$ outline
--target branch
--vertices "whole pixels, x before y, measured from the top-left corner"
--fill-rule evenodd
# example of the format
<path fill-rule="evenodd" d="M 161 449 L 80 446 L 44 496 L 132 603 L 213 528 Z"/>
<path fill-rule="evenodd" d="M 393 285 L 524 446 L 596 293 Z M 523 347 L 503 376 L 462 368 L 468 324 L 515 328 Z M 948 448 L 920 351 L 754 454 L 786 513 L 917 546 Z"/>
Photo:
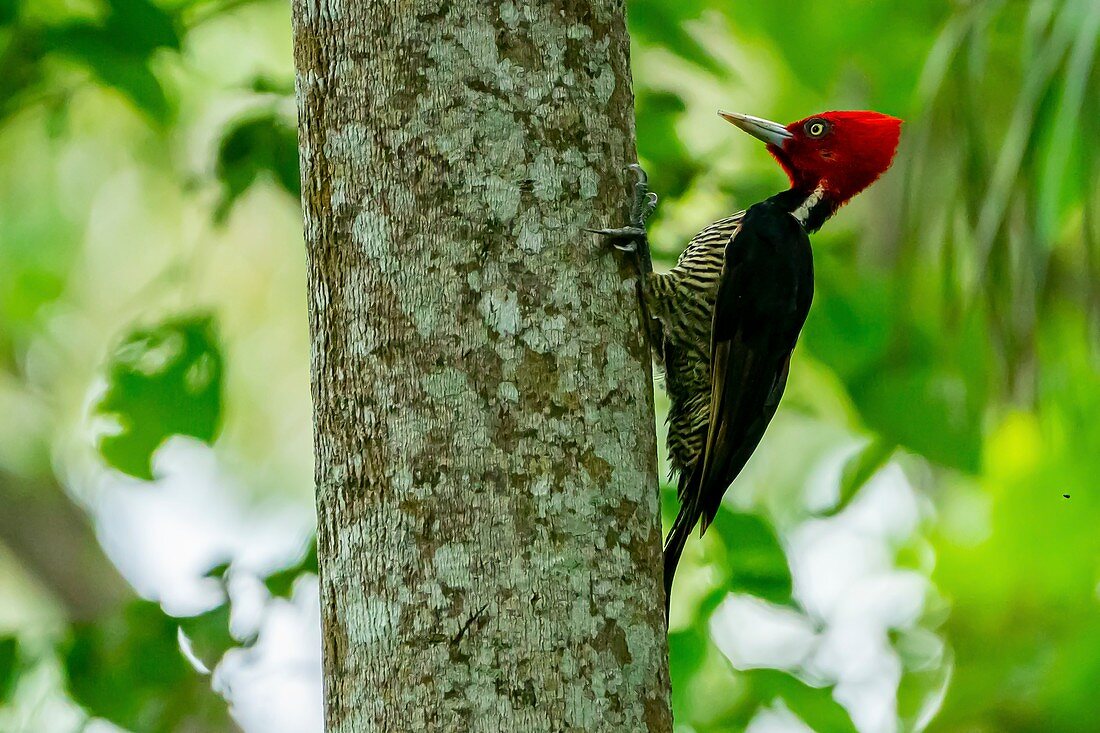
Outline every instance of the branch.
<path fill-rule="evenodd" d="M 71 500 L 60 485 L 51 478 L 26 478 L 0 469 L 0 542 L 8 548 L 24 567 L 61 605 L 71 620 L 85 620 L 99 617 L 119 608 L 135 597 L 135 593 L 104 553 L 86 516 Z"/>

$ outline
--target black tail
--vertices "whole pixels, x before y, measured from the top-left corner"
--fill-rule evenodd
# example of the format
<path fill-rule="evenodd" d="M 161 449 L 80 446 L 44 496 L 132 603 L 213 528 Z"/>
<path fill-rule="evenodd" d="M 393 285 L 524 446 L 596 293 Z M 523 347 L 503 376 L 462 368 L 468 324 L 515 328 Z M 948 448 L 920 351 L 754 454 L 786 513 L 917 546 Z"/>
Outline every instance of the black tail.
<path fill-rule="evenodd" d="M 698 519 L 697 509 L 689 503 L 682 506 L 672 527 L 666 539 L 664 547 L 664 576 L 666 615 L 667 621 L 670 605 L 673 581 L 677 565 L 687 541 Z"/>

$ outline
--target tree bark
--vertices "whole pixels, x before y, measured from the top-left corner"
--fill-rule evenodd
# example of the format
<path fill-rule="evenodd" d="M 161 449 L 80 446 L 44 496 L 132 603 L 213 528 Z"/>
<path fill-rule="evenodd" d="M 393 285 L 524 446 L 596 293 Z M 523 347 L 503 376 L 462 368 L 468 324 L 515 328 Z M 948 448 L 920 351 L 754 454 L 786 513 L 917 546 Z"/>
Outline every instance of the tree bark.
<path fill-rule="evenodd" d="M 623 166 L 635 158 L 628 47 L 622 0 L 490 3 L 473 0 L 294 0 L 294 22 L 310 314 L 327 729 L 332 733 L 375 731 L 670 731 L 650 365 L 629 268 L 582 228 L 623 219 L 627 196 Z"/>

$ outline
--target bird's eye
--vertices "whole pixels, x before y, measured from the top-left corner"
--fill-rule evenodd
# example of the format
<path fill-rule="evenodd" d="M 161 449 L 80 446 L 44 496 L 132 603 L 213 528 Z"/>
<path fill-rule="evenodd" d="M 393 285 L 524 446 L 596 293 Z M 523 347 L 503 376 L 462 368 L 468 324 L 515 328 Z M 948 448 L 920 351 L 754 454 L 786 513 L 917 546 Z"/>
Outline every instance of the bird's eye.
<path fill-rule="evenodd" d="M 828 132 L 829 126 L 826 121 L 819 119 L 815 119 L 806 123 L 805 128 L 806 134 L 812 138 L 821 138 Z"/>

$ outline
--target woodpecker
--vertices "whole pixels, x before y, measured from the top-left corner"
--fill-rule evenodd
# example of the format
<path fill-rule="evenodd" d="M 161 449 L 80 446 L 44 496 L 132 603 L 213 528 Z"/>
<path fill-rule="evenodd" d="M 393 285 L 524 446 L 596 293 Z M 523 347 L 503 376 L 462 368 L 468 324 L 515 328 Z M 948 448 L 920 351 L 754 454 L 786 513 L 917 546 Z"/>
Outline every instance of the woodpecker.
<path fill-rule="evenodd" d="M 697 522 L 703 534 L 718 512 L 722 497 L 754 451 L 776 411 L 788 378 L 791 356 L 811 305 L 814 288 L 812 254 L 808 235 L 818 230 L 840 207 L 879 178 L 889 168 L 899 143 L 901 119 L 870 111 L 832 111 L 784 125 L 748 115 L 719 111 L 720 117 L 762 141 L 790 179 L 790 188 L 744 210 L 710 224 L 691 240 L 669 273 L 653 272 L 645 223 L 657 204 L 643 169 L 631 165 L 636 177 L 629 222 L 625 227 L 589 230 L 609 238 L 616 247 L 632 254 L 638 273 L 645 321 L 655 360 L 663 368 L 670 405 L 668 417 L 668 449 L 672 471 L 678 475 L 679 512 L 664 545 L 664 577 L 667 613 L 675 569 L 688 538 Z"/>

